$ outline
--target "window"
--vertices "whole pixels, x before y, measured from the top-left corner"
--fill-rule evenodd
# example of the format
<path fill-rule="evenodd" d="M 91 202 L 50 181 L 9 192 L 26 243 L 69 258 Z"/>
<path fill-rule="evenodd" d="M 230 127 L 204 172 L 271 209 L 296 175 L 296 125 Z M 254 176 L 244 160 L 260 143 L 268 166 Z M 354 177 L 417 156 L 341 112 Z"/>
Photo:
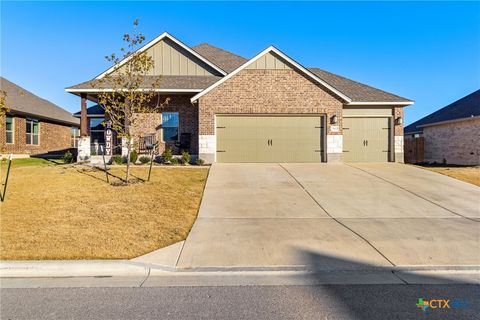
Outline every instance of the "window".
<path fill-rule="evenodd" d="M 6 143 L 9 144 L 13 144 L 14 142 L 14 121 L 12 116 L 7 115 L 6 118 Z"/>
<path fill-rule="evenodd" d="M 77 127 L 71 127 L 71 147 L 76 148 L 78 147 L 78 140 L 80 135 L 79 130 Z"/>
<path fill-rule="evenodd" d="M 101 117 L 103 118 L 90 118 L 90 133 L 91 141 L 93 144 L 96 140 L 96 142 L 101 144 L 105 143 L 105 129 L 104 124 L 105 118 Z"/>
<path fill-rule="evenodd" d="M 179 113 L 177 112 L 164 112 L 166 113 L 162 113 L 162 121 L 163 141 L 178 141 L 179 137 Z"/>
<path fill-rule="evenodd" d="M 39 123 L 37 119 L 33 119 L 27 118 L 26 121 L 26 144 L 29 145 L 39 145 Z"/>

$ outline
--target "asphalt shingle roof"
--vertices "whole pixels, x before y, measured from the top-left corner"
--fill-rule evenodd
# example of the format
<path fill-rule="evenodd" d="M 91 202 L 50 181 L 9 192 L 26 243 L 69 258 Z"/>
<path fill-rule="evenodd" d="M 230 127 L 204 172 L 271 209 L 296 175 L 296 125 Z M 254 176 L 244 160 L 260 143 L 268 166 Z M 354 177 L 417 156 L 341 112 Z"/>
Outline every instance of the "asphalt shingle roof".
<path fill-rule="evenodd" d="M 318 68 L 309 68 L 310 71 L 343 94 L 352 99 L 352 102 L 405 102 L 407 105 L 411 100 L 399 96 L 349 79 Z M 248 59 L 235 54 L 207 43 L 203 43 L 192 47 L 192 49 L 205 58 L 228 73 L 230 73 L 248 61 Z M 161 84 L 160 89 L 205 89 L 222 78 L 218 76 L 156 76 L 161 78 Z M 68 89 L 93 89 L 92 80 L 67 88 Z M 153 75 L 152 77 L 149 82 L 154 80 Z"/>
<path fill-rule="evenodd" d="M 478 90 L 444 107 L 409 125 L 404 128 L 404 132 L 407 133 L 423 132 L 423 128 L 420 126 L 442 122 L 447 121 L 467 118 L 480 116 L 480 90 Z"/>
<path fill-rule="evenodd" d="M 73 117 L 72 114 L 51 102 L 39 97 L 32 93 L 17 85 L 2 77 L 0 77 L 0 88 L 7 93 L 6 102 L 11 111 L 47 119 L 58 122 L 75 125 L 79 125 L 79 119 Z"/>
<path fill-rule="evenodd" d="M 353 102 L 409 102 L 410 100 L 388 92 L 363 84 L 318 68 L 307 68 L 310 71 L 327 83 L 335 88 L 342 93 L 351 98 Z"/>
<path fill-rule="evenodd" d="M 207 43 L 203 43 L 196 46 L 193 46 L 192 49 L 220 68 L 228 73 L 233 71 L 243 64 L 249 60 L 245 58 L 209 44 Z"/>
<path fill-rule="evenodd" d="M 222 78 L 219 76 L 174 76 L 166 75 L 164 76 L 147 76 L 146 78 L 145 87 L 150 87 L 152 83 L 156 83 L 154 82 L 158 80 L 160 85 L 158 89 L 205 89 Z M 68 89 L 101 89 L 110 87 L 106 81 L 100 82 L 97 80 L 91 80 L 66 88 Z"/>

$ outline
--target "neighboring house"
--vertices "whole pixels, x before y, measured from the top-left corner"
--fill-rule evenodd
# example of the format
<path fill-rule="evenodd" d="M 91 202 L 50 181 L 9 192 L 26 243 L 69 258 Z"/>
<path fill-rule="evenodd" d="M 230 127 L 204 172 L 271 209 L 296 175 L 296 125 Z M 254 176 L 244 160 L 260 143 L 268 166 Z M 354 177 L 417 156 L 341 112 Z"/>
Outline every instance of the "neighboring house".
<path fill-rule="evenodd" d="M 423 157 L 423 161 L 433 163 L 433 162 L 450 164 L 465 165 L 480 165 L 480 89 L 435 112 L 405 127 L 405 139 L 409 141 L 417 139 L 422 141 L 424 152 Z M 411 152 L 406 148 L 405 152 Z"/>
<path fill-rule="evenodd" d="M 27 157 L 31 155 L 62 154 L 68 149 L 76 146 L 76 141 L 79 135 L 79 120 L 73 117 L 69 112 L 46 100 L 39 97 L 2 77 L 0 77 L 0 81 L 1 90 L 6 92 L 6 104 L 10 109 L 5 118 L 0 120 L 3 122 L 0 128 L 0 153 L 9 154 L 13 154 L 17 157 Z"/>
<path fill-rule="evenodd" d="M 140 49 L 153 57 L 155 66 L 147 81 L 160 78 L 161 85 L 157 88 L 158 94 L 164 97 L 170 97 L 171 101 L 158 114 L 142 114 L 141 126 L 133 129 L 135 138 L 141 147 L 145 137 L 153 137 L 159 144 L 159 153 L 169 146 L 177 153 L 186 148 L 194 157 L 198 156 L 208 162 L 279 162 L 392 161 L 403 162 L 403 107 L 414 103 L 410 100 L 354 81 L 317 68 L 306 68 L 273 46 L 267 48 L 252 58 L 247 59 L 208 44 L 189 47 L 167 33 L 164 33 Z M 110 139 L 105 143 L 105 136 L 110 136 L 109 130 L 103 137 L 103 126 L 98 124 L 103 117 L 102 107 L 95 106 L 87 110 L 87 100 L 97 101 L 98 91 L 112 89 L 94 82 L 115 70 L 111 68 L 92 80 L 67 88 L 66 91 L 81 97 L 81 123 L 82 145 L 79 149 L 79 157 L 88 158 L 91 151 L 90 145 L 107 144 L 107 155 L 113 152 Z"/>

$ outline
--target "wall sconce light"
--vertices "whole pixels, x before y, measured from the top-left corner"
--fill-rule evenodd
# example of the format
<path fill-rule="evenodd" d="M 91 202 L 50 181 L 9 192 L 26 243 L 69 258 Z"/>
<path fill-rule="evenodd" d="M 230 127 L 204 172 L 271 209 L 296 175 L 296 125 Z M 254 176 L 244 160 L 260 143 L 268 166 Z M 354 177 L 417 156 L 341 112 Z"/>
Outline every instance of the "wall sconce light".
<path fill-rule="evenodd" d="M 332 115 L 334 116 L 331 116 L 330 120 L 331 124 L 336 124 L 338 120 L 337 117 L 337 115 Z"/>
<path fill-rule="evenodd" d="M 399 125 L 403 124 L 403 120 L 402 117 L 397 117 L 395 120 L 395 124 L 398 125 Z"/>

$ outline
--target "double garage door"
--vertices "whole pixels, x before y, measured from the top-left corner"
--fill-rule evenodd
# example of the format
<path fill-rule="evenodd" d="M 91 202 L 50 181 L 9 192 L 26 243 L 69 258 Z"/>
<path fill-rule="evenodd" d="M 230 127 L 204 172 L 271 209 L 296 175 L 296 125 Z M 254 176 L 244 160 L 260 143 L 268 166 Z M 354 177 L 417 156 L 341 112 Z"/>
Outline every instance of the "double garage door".
<path fill-rule="evenodd" d="M 325 132 L 326 120 L 324 116 L 293 116 L 289 115 L 281 116 L 257 116 L 251 115 L 239 116 L 223 116 L 217 115 L 216 120 L 217 152 L 216 162 L 320 162 L 325 161 Z M 390 117 L 344 117 L 343 122 L 343 162 L 387 162 L 389 158 Z"/>
<path fill-rule="evenodd" d="M 322 137 L 324 117 L 320 116 L 216 116 L 217 162 L 321 162 L 323 150 L 323 141 Z"/>

